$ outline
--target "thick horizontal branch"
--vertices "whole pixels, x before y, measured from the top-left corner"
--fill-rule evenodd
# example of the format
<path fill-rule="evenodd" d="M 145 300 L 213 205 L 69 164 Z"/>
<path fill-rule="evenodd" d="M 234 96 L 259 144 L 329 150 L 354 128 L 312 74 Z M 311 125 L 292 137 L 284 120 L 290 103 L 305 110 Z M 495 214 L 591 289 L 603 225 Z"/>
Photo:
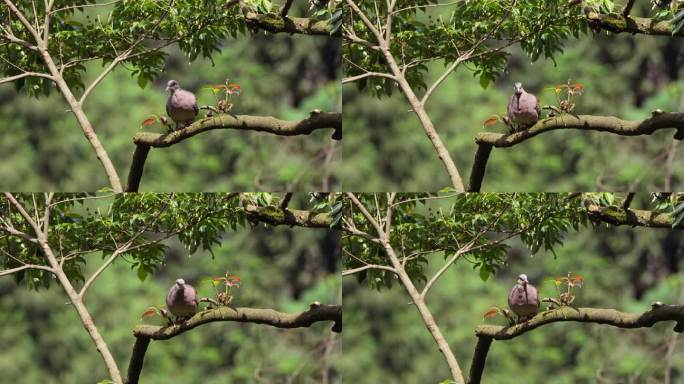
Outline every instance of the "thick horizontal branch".
<path fill-rule="evenodd" d="M 333 27 L 332 23 L 328 20 L 316 20 L 308 18 L 286 17 L 273 13 L 265 14 L 261 14 L 250 11 L 246 11 L 244 15 L 246 23 L 250 26 L 255 27 L 273 33 L 279 33 L 281 32 L 293 34 L 320 35 L 331 36 L 331 32 Z M 340 37 L 340 28 L 332 36 Z"/>
<path fill-rule="evenodd" d="M 675 139 L 680 140 L 684 139 L 684 113 L 676 112 L 663 112 L 656 109 L 650 118 L 637 121 L 624 120 L 610 116 L 600 116 L 564 114 L 539 120 L 536 124 L 526 129 L 516 132 L 504 134 L 505 133 L 484 132 L 477 134 L 475 140 L 478 146 L 471 172 L 468 192 L 480 192 L 481 186 L 492 147 L 511 147 L 544 132 L 561 129 L 577 129 L 587 131 L 594 131 L 607 132 L 625 136 L 649 135 L 660 129 L 673 128 L 677 130 L 674 136 Z"/>
<path fill-rule="evenodd" d="M 281 225 L 324 228 L 330 228 L 333 219 L 331 215 L 327 213 L 316 213 L 304 210 L 284 209 L 274 206 L 259 206 L 249 204 L 244 207 L 245 214 L 252 219 L 276 226 Z"/>
<path fill-rule="evenodd" d="M 576 322 L 605 324 L 620 328 L 635 328 L 650 327 L 659 322 L 668 321 L 676 321 L 675 332 L 684 332 L 684 305 L 672 305 L 654 304 L 650 310 L 642 313 L 634 313 L 622 312 L 614 309 L 562 307 L 558 309 L 541 312 L 529 320 L 510 326 L 484 325 L 478 326 L 475 330 L 475 335 L 490 337 L 496 340 L 506 340 L 511 339 L 544 325 L 556 322 Z"/>
<path fill-rule="evenodd" d="M 668 213 L 661 213 L 645 210 L 629 209 L 625 210 L 620 207 L 612 206 L 607 207 L 590 204 L 587 208 L 587 212 L 590 218 L 611 224 L 616 226 L 625 225 L 634 227 L 638 226 L 654 228 L 665 228 L 672 229 L 672 224 L 674 223 L 674 219 L 672 215 Z M 684 229 L 684 226 L 681 222 L 675 229 Z"/>
<path fill-rule="evenodd" d="M 136 133 L 133 140 L 135 144 L 147 145 L 151 147 L 168 147 L 200 133 L 215 129 L 232 129 L 258 131 L 284 136 L 307 135 L 318 129 L 330 129 L 341 130 L 342 122 L 341 113 L 333 112 L 322 112 L 314 111 L 305 119 L 297 121 L 288 121 L 266 116 L 255 116 L 222 114 L 202 119 L 185 128 L 168 133 L 162 134 L 147 132 Z"/>
<path fill-rule="evenodd" d="M 654 35 L 684 37 L 684 29 L 680 30 L 676 34 L 672 35 L 673 25 L 669 20 L 655 20 L 651 18 L 631 17 L 633 16 L 625 17 L 619 14 L 602 14 L 594 12 L 590 12 L 585 16 L 589 23 L 594 26 L 610 32 L 619 33 L 624 32 L 634 34 Z"/>
<path fill-rule="evenodd" d="M 233 129 L 266 132 L 283 136 L 307 135 L 318 129 L 334 129 L 331 139 L 342 140 L 342 114 L 338 112 L 322 112 L 314 109 L 307 118 L 297 121 L 288 121 L 266 116 L 255 116 L 222 114 L 215 116 L 204 118 L 184 128 L 175 131 L 162 134 L 149 132 L 139 132 L 134 136 L 133 141 L 136 145 L 129 171 L 126 192 L 137 192 L 140 184 L 150 147 L 162 148 L 171 146 L 200 133 L 216 129 Z"/>
<path fill-rule="evenodd" d="M 309 310 L 298 313 L 284 313 L 269 309 L 221 307 L 200 312 L 181 324 L 166 326 L 139 325 L 134 329 L 133 333 L 136 338 L 128 370 L 126 384 L 137 384 L 143 367 L 144 359 L 150 340 L 168 340 L 200 325 L 212 322 L 222 321 L 264 324 L 280 328 L 293 328 L 308 327 L 317 322 L 328 321 L 334 321 L 332 331 L 338 333 L 342 331 L 342 305 L 322 305 L 317 302 L 310 304 Z"/>
<path fill-rule="evenodd" d="M 576 129 L 590 131 L 608 132 L 626 136 L 649 135 L 659 129 L 674 128 L 678 130 L 674 137 L 679 140 L 684 139 L 684 113 L 676 112 L 657 112 L 647 119 L 636 121 L 623 120 L 619 118 L 610 116 L 602 116 L 562 114 L 558 116 L 542 119 L 528 129 L 508 134 L 485 132 L 477 134 L 475 141 L 479 144 L 488 144 L 498 147 L 510 147 L 520 143 L 541 133 L 561 129 Z"/>
<path fill-rule="evenodd" d="M 333 331 L 341 333 L 342 313 L 342 305 L 323 305 L 315 303 L 308 310 L 298 313 L 284 313 L 272 309 L 220 307 L 215 309 L 201 311 L 183 323 L 169 326 L 140 325 L 135 327 L 133 334 L 137 337 L 146 337 L 153 340 L 165 340 L 170 339 L 203 324 L 220 321 L 251 323 L 268 325 L 279 328 L 293 328 L 308 327 L 317 322 L 328 321 L 334 322 Z"/>
<path fill-rule="evenodd" d="M 509 340 L 544 325 L 556 322 L 577 322 L 603 324 L 621 328 L 635 328 L 650 327 L 659 322 L 670 321 L 676 321 L 674 331 L 680 333 L 684 332 L 684 305 L 665 305 L 655 302 L 650 310 L 642 313 L 631 313 L 623 312 L 613 309 L 564 307 L 553 310 L 541 312 L 529 320 L 510 326 L 484 325 L 478 326 L 475 330 L 478 341 L 471 365 L 469 384 L 479 384 L 484 370 L 486 358 L 492 340 Z"/>

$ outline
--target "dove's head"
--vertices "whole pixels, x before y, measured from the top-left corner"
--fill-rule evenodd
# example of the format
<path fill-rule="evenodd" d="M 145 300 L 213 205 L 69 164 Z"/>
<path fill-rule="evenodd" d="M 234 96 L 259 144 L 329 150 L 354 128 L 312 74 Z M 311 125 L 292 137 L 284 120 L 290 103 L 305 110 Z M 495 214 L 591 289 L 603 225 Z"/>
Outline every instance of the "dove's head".
<path fill-rule="evenodd" d="M 178 81 L 174 80 L 170 80 L 167 84 L 166 91 L 171 91 L 172 93 L 180 88 Z"/>
<path fill-rule="evenodd" d="M 528 279 L 526 275 L 527 274 L 520 274 L 518 277 L 518 281 L 517 279 L 518 284 L 523 285 L 525 285 L 529 283 Z"/>
<path fill-rule="evenodd" d="M 183 288 L 185 284 L 185 283 L 184 279 L 180 278 L 176 280 L 176 284 L 179 288 Z"/>
<path fill-rule="evenodd" d="M 517 96 L 518 95 L 522 94 L 524 90 L 522 86 L 521 82 L 515 82 L 514 87 L 514 92 Z"/>

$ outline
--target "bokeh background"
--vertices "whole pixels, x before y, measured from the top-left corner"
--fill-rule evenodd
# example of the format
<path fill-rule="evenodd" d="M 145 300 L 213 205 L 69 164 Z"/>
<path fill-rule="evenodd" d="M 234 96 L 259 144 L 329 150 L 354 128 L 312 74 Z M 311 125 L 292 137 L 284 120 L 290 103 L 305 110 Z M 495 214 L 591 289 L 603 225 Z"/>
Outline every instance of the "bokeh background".
<path fill-rule="evenodd" d="M 475 134 L 485 130 L 482 123 L 493 114 L 504 115 L 515 81 L 521 81 L 527 91 L 539 96 L 543 105 L 556 104 L 554 92 L 544 88 L 570 82 L 584 84 L 585 94 L 577 100 L 576 113 L 615 116 L 630 120 L 649 118 L 651 110 L 684 111 L 684 81 L 681 77 L 684 66 L 684 40 L 665 36 L 615 35 L 602 32 L 568 40 L 562 53 L 556 54 L 555 61 L 545 58 L 533 63 L 516 46 L 509 50 L 511 54 L 506 73 L 485 90 L 467 68 L 461 66 L 427 102 L 427 110 L 463 177 L 467 181 L 476 151 Z M 597 190 L 622 191 L 630 189 L 645 191 L 681 188 L 683 171 L 681 148 L 673 140 L 674 130 L 661 130 L 650 136 L 624 137 L 605 133 L 568 130 L 545 133 L 511 148 L 495 148 L 490 157 L 482 187 L 482 191 L 593 191 Z M 449 178 L 416 117 L 398 90 L 390 97 L 379 100 L 357 89 L 355 83 L 343 85 L 346 152 L 342 169 L 338 176 L 344 180 L 346 190 L 383 191 L 411 191 L 438 190 L 450 185 Z M 442 62 L 430 64 L 426 81 L 429 85 L 446 70 Z M 650 15 L 650 2 L 636 2 L 632 15 Z M 431 8 L 430 15 L 449 17 L 449 7 Z M 487 131 L 504 132 L 508 129 L 502 124 L 486 127 Z"/>
<path fill-rule="evenodd" d="M 155 82 L 142 89 L 127 69 L 119 68 L 106 78 L 89 97 L 83 107 L 124 182 L 127 176 L 134 148 L 133 135 L 140 130 L 142 121 L 153 114 L 165 115 L 165 105 L 168 95 L 164 90 L 167 80 L 177 79 L 183 88 L 195 92 L 201 105 L 216 104 L 212 91 L 201 88 L 228 80 L 241 84 L 242 96 L 233 99 L 235 114 L 270 116 L 287 120 L 301 120 L 314 109 L 341 113 L 340 62 L 340 39 L 323 36 L 248 33 L 235 39 L 229 38 L 211 60 L 201 58 L 191 64 L 174 46 L 169 47 L 165 70 Z M 262 133 L 231 130 L 216 130 L 199 135 L 168 148 L 152 149 L 147 160 L 140 191 L 327 190 L 340 189 L 340 180 L 335 176 L 340 165 L 341 143 L 331 139 L 333 129 L 321 129 L 307 136 L 283 137 Z M 93 191 L 109 185 L 101 166 L 72 114 L 58 92 L 36 100 L 17 92 L 11 84 L 3 84 L 0 90 L 0 190 L 27 191 L 41 190 Z M 90 83 L 103 69 L 98 62 L 87 67 L 86 84 Z M 291 14 L 305 15 L 307 4 L 295 4 Z M 143 130 L 163 133 L 166 128 L 159 124 Z"/>
<path fill-rule="evenodd" d="M 341 304 L 341 280 L 339 274 L 339 235 L 337 231 L 303 228 L 266 228 L 260 226 L 226 233 L 219 247 L 214 248 L 215 257 L 201 251 L 189 258 L 181 245 L 171 242 L 165 266 L 142 283 L 128 264 L 119 259 L 87 292 L 85 303 L 121 369 L 125 373 L 134 342 L 132 330 L 147 307 L 154 305 L 163 307 L 166 293 L 177 277 L 182 277 L 196 287 L 201 297 L 214 297 L 213 288 L 203 279 L 229 272 L 241 276 L 242 286 L 234 292 L 233 305 L 260 308 L 270 308 L 285 312 L 303 312 L 313 300 L 331 304 Z M 279 329 L 264 325 L 227 322 L 217 322 L 204 325 L 168 341 L 152 341 L 149 346 L 140 380 L 145 383 L 341 383 L 341 376 L 337 364 L 341 352 L 338 334 L 331 332 L 332 322 L 315 323 L 309 328 Z M 11 277 L 0 278 L 0 346 L 0 369 L 3 383 L 94 383 L 109 377 L 100 356 L 60 287 L 54 284 L 49 290 L 29 291 L 16 285 Z M 163 324 L 160 317 L 145 319 L 144 323 Z M 100 264 L 94 259 L 88 266 L 90 274 Z"/>
<path fill-rule="evenodd" d="M 507 241 L 511 247 L 506 266 L 486 282 L 480 279 L 478 271 L 461 258 L 433 287 L 425 300 L 463 370 L 467 375 L 477 339 L 473 330 L 480 324 L 507 324 L 502 316 L 485 320 L 482 315 L 492 306 L 506 306 L 508 293 L 520 273 L 526 273 L 543 297 L 557 297 L 554 283 L 545 280 L 572 274 L 584 277 L 584 286 L 576 292 L 575 305 L 581 307 L 612 308 L 628 312 L 645 312 L 654 301 L 681 305 L 684 301 L 684 241 L 680 232 L 664 229 L 609 227 L 604 224 L 598 227 L 586 227 L 566 235 L 563 245 L 555 247 L 556 258 L 551 252 L 541 251 L 534 256 L 518 241 Z M 674 322 L 659 323 L 652 327 L 628 330 L 603 325 L 566 322 L 546 325 L 509 341 L 494 341 L 489 351 L 482 383 L 494 384 L 501 383 L 684 383 L 684 348 L 681 335 L 673 332 Z M 339 361 L 346 383 L 451 383 L 448 367 L 409 297 L 398 283 L 379 292 L 358 283 L 353 275 L 343 279 L 345 330 L 343 336 L 344 352 Z M 426 271 L 429 277 L 441 267 L 444 258 L 434 254 L 434 261 Z M 646 203 L 635 201 L 633 207 L 645 207 Z"/>

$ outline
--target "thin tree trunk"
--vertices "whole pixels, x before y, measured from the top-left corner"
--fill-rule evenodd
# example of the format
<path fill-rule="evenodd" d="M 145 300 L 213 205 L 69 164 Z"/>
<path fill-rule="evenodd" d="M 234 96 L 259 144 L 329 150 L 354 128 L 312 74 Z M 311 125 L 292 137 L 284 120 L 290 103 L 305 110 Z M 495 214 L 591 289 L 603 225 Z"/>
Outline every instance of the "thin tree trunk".
<path fill-rule="evenodd" d="M 388 49 L 383 49 L 383 53 L 404 95 L 419 119 L 424 129 L 425 133 L 430 140 L 438 155 L 449 175 L 453 186 L 457 192 L 464 192 L 465 188 L 460 174 L 447 149 L 436 130 L 429 116 L 418 98 L 413 91 Z"/>
<path fill-rule="evenodd" d="M 77 312 L 84 327 L 90 336 L 102 357 L 111 377 L 115 384 L 121 384 L 123 383 L 118 366 L 106 343 L 99 332 L 94 322 L 87 309 L 61 267 L 45 239 L 41 239 L 40 244 L 56 276 Z"/>
<path fill-rule="evenodd" d="M 463 374 L 457 361 L 454 354 L 436 322 L 430 310 L 425 303 L 424 299 L 420 297 L 420 294 L 406 272 L 388 241 L 384 240 L 383 245 L 398 276 L 401 282 L 419 311 L 424 323 L 436 342 L 440 351 L 443 355 L 449 367 L 453 380 L 458 384 L 465 384 Z"/>
<path fill-rule="evenodd" d="M 120 179 L 115 168 L 102 144 L 99 140 L 90 122 L 79 103 L 64 80 L 59 70 L 54 63 L 49 53 L 46 49 L 41 48 L 41 53 L 46 64 L 58 88 L 70 107 L 81 127 L 85 136 L 94 150 L 98 159 L 101 163 L 109 180 L 112 189 L 116 192 L 121 192 L 123 191 Z"/>

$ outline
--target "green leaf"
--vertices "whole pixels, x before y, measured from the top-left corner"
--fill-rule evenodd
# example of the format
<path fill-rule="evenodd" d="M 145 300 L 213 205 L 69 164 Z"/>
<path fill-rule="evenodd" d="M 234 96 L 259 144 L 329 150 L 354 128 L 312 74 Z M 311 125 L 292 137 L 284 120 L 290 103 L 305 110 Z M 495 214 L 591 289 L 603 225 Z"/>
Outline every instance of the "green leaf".
<path fill-rule="evenodd" d="M 490 79 L 484 74 L 480 76 L 479 80 L 480 86 L 484 89 L 486 89 L 488 86 L 490 82 Z"/>
<path fill-rule="evenodd" d="M 142 74 L 137 77 L 137 82 L 141 89 L 144 89 L 148 83 L 148 79 L 143 75 Z"/>
<path fill-rule="evenodd" d="M 137 270 L 137 275 L 140 280 L 140 281 L 144 281 L 148 275 L 148 273 L 145 268 L 141 266 Z"/>
<path fill-rule="evenodd" d="M 490 269 L 483 265 L 480 269 L 479 274 L 482 281 L 487 281 L 491 274 Z"/>

